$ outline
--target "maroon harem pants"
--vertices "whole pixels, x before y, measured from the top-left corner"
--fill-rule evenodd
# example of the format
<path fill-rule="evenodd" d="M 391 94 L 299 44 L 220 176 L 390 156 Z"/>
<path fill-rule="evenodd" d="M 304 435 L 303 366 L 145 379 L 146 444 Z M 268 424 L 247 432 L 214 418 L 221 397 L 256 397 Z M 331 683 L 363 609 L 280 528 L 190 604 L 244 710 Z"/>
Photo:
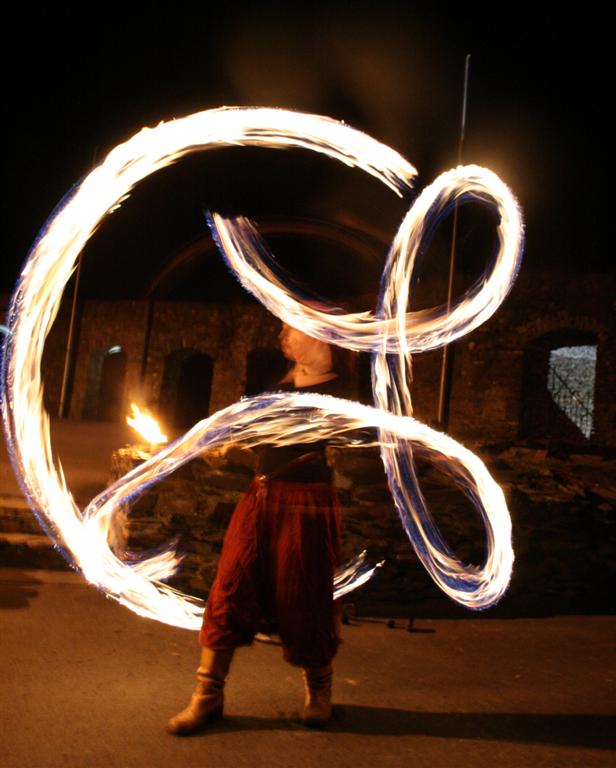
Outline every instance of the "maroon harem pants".
<path fill-rule="evenodd" d="M 333 575 L 340 562 L 340 510 L 334 486 L 328 483 L 297 483 L 256 478 L 236 507 L 226 533 L 216 577 L 208 598 L 203 624 L 199 637 L 200 644 L 216 651 L 251 644 L 254 634 L 266 627 L 274 628 L 280 635 L 286 661 L 303 667 L 324 666 L 335 656 L 340 640 L 340 603 L 333 600 Z"/>

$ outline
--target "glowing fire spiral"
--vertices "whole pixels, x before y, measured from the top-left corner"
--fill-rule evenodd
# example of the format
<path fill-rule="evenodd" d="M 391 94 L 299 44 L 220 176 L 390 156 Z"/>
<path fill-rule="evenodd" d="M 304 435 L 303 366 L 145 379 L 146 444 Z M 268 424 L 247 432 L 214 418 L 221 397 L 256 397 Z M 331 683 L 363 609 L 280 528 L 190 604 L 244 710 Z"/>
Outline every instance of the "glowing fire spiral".
<path fill-rule="evenodd" d="M 244 445 L 312 442 L 369 427 L 378 428 L 382 455 L 395 503 L 408 536 L 431 576 L 451 598 L 473 609 L 493 605 L 507 588 L 513 561 L 510 521 L 503 494 L 478 458 L 447 436 L 413 419 L 408 379 L 410 353 L 438 347 L 470 331 L 491 316 L 511 288 L 521 257 L 523 228 L 519 208 L 509 189 L 490 171 L 474 166 L 460 167 L 442 175 L 417 198 L 399 229 L 386 264 L 377 312 L 341 314 L 311 307 L 278 278 L 266 249 L 247 220 L 211 216 L 211 226 L 225 257 L 242 283 L 280 319 L 317 338 L 352 349 L 373 351 L 374 408 L 313 393 L 271 393 L 241 400 L 201 422 L 108 488 L 81 511 L 67 488 L 61 468 L 53 465 L 48 416 L 42 405 L 41 361 L 45 339 L 57 314 L 62 294 L 81 249 L 106 215 L 119 205 L 141 179 L 192 151 L 231 145 L 306 148 L 367 171 L 398 193 L 409 187 L 416 170 L 399 154 L 370 137 L 329 118 L 273 109 L 228 108 L 203 112 L 142 131 L 118 147 L 69 194 L 47 222 L 26 261 L 9 308 L 2 374 L 5 394 L 2 412 L 7 442 L 21 487 L 46 530 L 89 581 L 138 614 L 190 629 L 200 628 L 204 604 L 163 584 L 181 562 L 171 547 L 137 561 L 125 562 L 107 543 L 113 512 L 205 449 L 232 442 Z M 498 254 L 490 269 L 448 312 L 444 306 L 420 312 L 407 311 L 418 250 L 430 226 L 457 199 L 481 199 L 495 206 L 500 216 Z M 487 528 L 488 554 L 482 569 L 463 565 L 445 545 L 425 506 L 413 469 L 412 449 L 435 456 L 480 510 Z M 372 570 L 359 556 L 335 576 L 336 598 L 370 578 Z"/>

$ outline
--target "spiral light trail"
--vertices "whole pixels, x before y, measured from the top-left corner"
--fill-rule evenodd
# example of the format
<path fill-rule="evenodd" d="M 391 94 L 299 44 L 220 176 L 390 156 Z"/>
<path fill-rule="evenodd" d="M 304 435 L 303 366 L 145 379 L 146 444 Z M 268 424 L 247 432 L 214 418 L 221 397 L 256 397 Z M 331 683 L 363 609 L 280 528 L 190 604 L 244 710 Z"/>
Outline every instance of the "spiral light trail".
<path fill-rule="evenodd" d="M 50 444 L 49 418 L 42 405 L 41 362 L 44 344 L 79 253 L 106 215 L 117 207 L 141 179 L 190 152 L 231 145 L 310 149 L 370 173 L 397 193 L 409 188 L 416 170 L 394 150 L 345 125 L 323 117 L 272 109 L 228 108 L 199 113 L 142 131 L 115 149 L 67 197 L 50 218 L 30 252 L 9 307 L 2 374 L 4 387 L 2 414 L 11 457 L 25 495 L 50 536 L 89 581 L 138 614 L 194 630 L 201 625 L 203 603 L 162 583 L 176 571 L 181 560 L 171 546 L 143 559 L 126 561 L 109 547 L 108 536 L 115 510 L 204 450 L 233 442 L 250 447 L 263 442 L 284 444 L 347 436 L 359 429 L 376 428 L 393 497 L 406 532 L 431 576 L 451 598 L 473 609 L 493 605 L 505 592 L 512 570 L 511 525 L 503 494 L 479 459 L 458 443 L 413 419 L 409 385 L 410 353 L 434 348 L 462 336 L 486 320 L 502 302 L 514 281 L 521 259 L 523 226 L 519 209 L 510 191 L 492 172 L 475 166 L 459 167 L 441 176 L 416 199 L 395 237 L 385 268 L 379 305 L 374 313 L 346 314 L 314 308 L 276 275 L 270 255 L 249 221 L 211 216 L 211 226 L 224 256 L 242 283 L 281 319 L 310 335 L 352 349 L 373 350 L 374 407 L 311 393 L 274 393 L 243 399 L 198 424 L 108 488 L 81 512 L 66 485 L 60 464 L 56 469 Z M 417 253 L 429 229 L 455 200 L 487 200 L 500 213 L 498 254 L 489 272 L 447 310 L 444 306 L 421 312 L 408 311 Z M 425 506 L 413 469 L 412 447 L 429 456 L 434 454 L 480 510 L 487 529 L 488 555 L 482 568 L 463 565 L 444 543 Z M 373 570 L 360 555 L 337 574 L 334 587 L 336 598 L 367 580 Z"/>

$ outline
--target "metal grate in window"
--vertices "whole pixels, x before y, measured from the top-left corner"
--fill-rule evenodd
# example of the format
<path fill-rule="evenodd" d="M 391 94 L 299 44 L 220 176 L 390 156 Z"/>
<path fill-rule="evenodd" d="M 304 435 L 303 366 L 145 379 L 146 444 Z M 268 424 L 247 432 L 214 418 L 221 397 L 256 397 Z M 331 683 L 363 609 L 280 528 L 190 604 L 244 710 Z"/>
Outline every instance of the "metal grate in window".
<path fill-rule="evenodd" d="M 593 430 L 594 396 L 597 347 L 589 345 L 561 347 L 550 351 L 547 387 L 554 401 L 565 414 L 580 430 L 586 438 L 590 438 Z"/>

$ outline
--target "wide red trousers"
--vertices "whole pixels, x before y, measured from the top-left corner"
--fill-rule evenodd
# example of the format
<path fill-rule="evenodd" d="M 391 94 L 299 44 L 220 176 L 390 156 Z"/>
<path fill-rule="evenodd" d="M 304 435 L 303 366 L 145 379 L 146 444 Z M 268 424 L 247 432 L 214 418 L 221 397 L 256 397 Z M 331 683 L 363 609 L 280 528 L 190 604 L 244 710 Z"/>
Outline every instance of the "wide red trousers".
<path fill-rule="evenodd" d="M 235 509 L 226 534 L 216 577 L 208 598 L 203 624 L 199 637 L 201 645 L 216 651 L 251 644 L 255 633 L 264 629 L 277 631 L 282 641 L 285 659 L 292 664 L 304 667 L 324 666 L 335 656 L 340 640 L 340 606 L 333 599 L 333 575 L 340 562 L 340 510 L 334 486 L 328 483 L 297 483 L 256 478 Z"/>

